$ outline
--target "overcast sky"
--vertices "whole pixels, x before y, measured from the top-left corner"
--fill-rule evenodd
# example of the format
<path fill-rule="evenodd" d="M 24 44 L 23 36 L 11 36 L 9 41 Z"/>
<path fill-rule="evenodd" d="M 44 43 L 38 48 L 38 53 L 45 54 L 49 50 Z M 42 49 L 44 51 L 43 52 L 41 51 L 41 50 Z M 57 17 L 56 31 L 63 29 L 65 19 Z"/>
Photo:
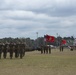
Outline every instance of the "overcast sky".
<path fill-rule="evenodd" d="M 24 38 L 30 37 L 32 39 L 36 39 L 37 37 L 36 31 L 37 33 L 38 31 L 38 37 L 42 37 L 46 34 L 47 34 L 57 37 L 57 34 L 63 37 L 72 36 L 76 37 L 76 0 L 0 0 L 0 38 L 9 37 L 26 37 Z"/>

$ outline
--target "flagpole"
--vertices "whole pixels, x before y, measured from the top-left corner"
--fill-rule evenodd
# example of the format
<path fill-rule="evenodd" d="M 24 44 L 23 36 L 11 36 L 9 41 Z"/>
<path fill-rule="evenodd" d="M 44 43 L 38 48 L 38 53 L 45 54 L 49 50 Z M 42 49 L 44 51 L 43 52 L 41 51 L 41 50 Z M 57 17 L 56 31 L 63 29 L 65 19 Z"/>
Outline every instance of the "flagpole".
<path fill-rule="evenodd" d="M 38 32 L 36 32 L 37 36 L 38 39 Z"/>
<path fill-rule="evenodd" d="M 58 41 L 59 43 L 58 38 L 58 33 L 56 33 L 57 35 L 57 47 L 58 45 Z"/>
<path fill-rule="evenodd" d="M 44 36 L 44 47 L 46 43 L 45 35 Z"/>

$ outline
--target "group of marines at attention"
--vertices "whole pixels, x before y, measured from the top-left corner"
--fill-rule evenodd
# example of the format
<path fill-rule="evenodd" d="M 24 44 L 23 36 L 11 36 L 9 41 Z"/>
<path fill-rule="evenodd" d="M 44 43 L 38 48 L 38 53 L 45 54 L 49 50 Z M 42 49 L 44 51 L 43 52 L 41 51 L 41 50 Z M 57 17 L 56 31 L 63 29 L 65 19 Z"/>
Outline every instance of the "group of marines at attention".
<path fill-rule="evenodd" d="M 31 50 L 33 49 L 30 50 L 28 49 L 26 44 L 21 42 L 15 43 L 12 42 L 8 43 L 0 43 L 0 60 L 2 58 L 6 59 L 8 55 L 9 52 L 9 56 L 11 60 L 13 57 L 14 56 L 16 58 L 20 57 L 18 58 L 22 59 L 24 56 L 26 51 L 33 51 L 35 49 Z M 41 54 L 49 54 L 47 53 L 51 54 L 51 46 L 50 45 L 46 46 L 48 45 L 43 45 L 38 49 L 37 50 L 41 51 Z M 63 46 L 60 46 L 60 51 L 63 51 Z"/>
<path fill-rule="evenodd" d="M 51 46 L 49 45 L 50 46 L 44 45 L 46 46 L 41 46 L 41 54 L 49 54 L 47 53 L 51 54 Z"/>
<path fill-rule="evenodd" d="M 3 54 L 3 58 L 6 59 L 7 57 L 7 53 L 9 53 L 10 59 L 12 59 L 14 54 L 15 54 L 15 58 L 18 58 L 18 56 L 21 60 L 25 54 L 25 44 L 23 43 L 14 43 L 10 42 L 12 43 L 0 43 L 0 60 Z"/>
<path fill-rule="evenodd" d="M 47 46 L 46 44 L 45 46 L 41 46 L 41 50 L 40 48 L 41 52 L 41 54 L 49 54 L 47 53 L 51 54 L 51 46 L 49 45 Z M 64 48 L 63 44 L 62 46 L 61 44 L 59 47 L 60 52 L 63 52 Z"/>

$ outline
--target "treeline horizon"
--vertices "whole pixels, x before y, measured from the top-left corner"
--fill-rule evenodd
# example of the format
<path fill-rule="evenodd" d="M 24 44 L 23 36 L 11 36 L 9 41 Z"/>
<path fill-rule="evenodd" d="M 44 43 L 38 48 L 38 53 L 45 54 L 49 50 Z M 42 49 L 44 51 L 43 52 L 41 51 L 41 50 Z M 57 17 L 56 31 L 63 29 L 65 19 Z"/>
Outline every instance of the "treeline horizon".
<path fill-rule="evenodd" d="M 35 40 L 30 38 L 30 37 L 27 38 L 23 37 L 17 38 L 19 37 L 15 38 L 9 37 L 4 37 L 6 38 L 1 38 L 0 41 L 0 43 L 12 43 L 10 42 L 15 43 L 22 42 L 23 43 L 27 43 L 25 44 L 29 47 L 40 47 L 41 45 L 45 45 L 44 37 L 39 37 L 36 39 Z M 63 37 L 63 38 L 60 36 L 56 37 L 55 38 L 55 42 L 51 43 L 53 42 L 47 42 L 48 46 L 49 45 L 59 46 L 60 41 L 63 39 L 65 39 L 69 45 L 73 45 L 73 42 L 75 38 L 73 36 L 67 37 Z"/>

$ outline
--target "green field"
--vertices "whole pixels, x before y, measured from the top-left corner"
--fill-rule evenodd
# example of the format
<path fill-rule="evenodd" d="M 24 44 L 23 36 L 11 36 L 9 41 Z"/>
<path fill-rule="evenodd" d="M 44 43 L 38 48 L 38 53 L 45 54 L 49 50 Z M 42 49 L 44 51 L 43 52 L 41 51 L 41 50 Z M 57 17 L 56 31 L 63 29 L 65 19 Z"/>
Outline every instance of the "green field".
<path fill-rule="evenodd" d="M 27 52 L 26 51 L 25 57 L 22 58 L 24 59 L 17 58 L 17 59 L 13 57 L 13 59 L 10 59 L 9 57 L 9 53 L 8 56 L 6 59 L 1 58 L 3 59 L 0 59 L 0 75 L 76 75 L 76 50 L 72 51 L 71 51 L 67 49 L 66 49 L 62 52 L 58 51 L 60 50 L 54 49 L 56 50 L 52 49 L 52 53 L 50 54 L 40 54 L 40 53 L 39 51 Z"/>

